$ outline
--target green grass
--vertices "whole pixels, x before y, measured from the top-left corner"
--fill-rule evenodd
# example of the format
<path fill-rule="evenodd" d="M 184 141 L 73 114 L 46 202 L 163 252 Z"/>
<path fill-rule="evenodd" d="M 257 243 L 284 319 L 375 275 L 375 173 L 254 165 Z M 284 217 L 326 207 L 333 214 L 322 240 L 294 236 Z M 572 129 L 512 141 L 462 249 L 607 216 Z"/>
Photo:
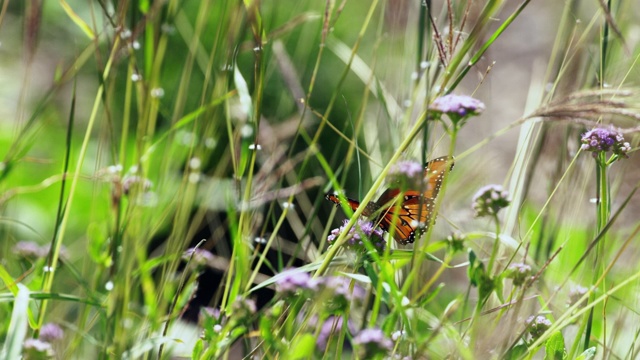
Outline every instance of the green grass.
<path fill-rule="evenodd" d="M 581 2 L 427 1 L 422 5 L 405 2 L 168 1 L 169 2 L 42 2 L 6 2 L 0 13 L 0 40 L 4 54 L 0 144 L 0 229 L 4 240 L 0 244 L 0 358 L 244 358 L 288 358 L 575 359 L 636 359 L 638 351 L 638 218 L 637 123 L 640 118 L 637 63 L 640 56 L 633 14 L 640 10 L 634 1 Z M 447 174 L 434 204 L 437 221 L 411 245 L 399 245 L 386 233 L 388 247 L 378 253 L 367 240 L 362 251 L 350 251 L 344 246 L 354 234 L 366 238 L 362 230 L 353 229 L 366 208 L 335 207 L 323 197 L 336 190 L 365 203 L 373 201 L 392 184 L 388 175 L 400 160 L 426 161 L 444 155 L 455 157 L 455 167 Z M 581 135 L 593 128 L 614 125 L 631 146 L 628 159 L 581 150 Z M 471 206 L 475 191 L 489 184 L 499 184 L 509 192 L 510 206 L 484 217 L 475 217 Z M 433 101 L 447 94 L 467 95 L 484 101 L 485 110 L 465 118 L 433 110 Z M 282 291 L 291 268 L 298 278 L 298 291 Z M 47 323 L 56 323 L 65 331 L 62 338 L 48 339 Z M 532 329 L 524 320 L 539 315 L 550 321 Z M 531 271 L 519 282 L 512 264 Z M 384 351 L 362 341 L 367 333 Z M 33 345 L 36 338 L 49 348 L 39 352 Z M 198 324 L 184 319 L 200 312 Z"/>

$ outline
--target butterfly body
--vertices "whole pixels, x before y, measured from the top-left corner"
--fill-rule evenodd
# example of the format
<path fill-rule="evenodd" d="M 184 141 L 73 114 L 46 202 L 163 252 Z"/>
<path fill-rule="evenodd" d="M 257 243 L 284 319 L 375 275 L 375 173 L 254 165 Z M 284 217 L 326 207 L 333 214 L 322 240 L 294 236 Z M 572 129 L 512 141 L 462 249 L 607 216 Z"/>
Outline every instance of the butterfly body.
<path fill-rule="evenodd" d="M 405 191 L 395 187 L 391 187 L 384 191 L 377 201 L 367 203 L 361 215 L 367 217 L 375 217 L 376 223 L 383 230 L 393 234 L 395 240 L 403 245 L 415 242 L 416 235 L 424 233 L 428 228 L 435 210 L 435 200 L 440 190 L 444 178 L 453 167 L 453 158 L 447 157 L 441 157 L 430 161 L 426 164 L 423 172 L 424 180 L 419 182 L 423 185 L 421 190 L 410 189 Z M 356 200 L 346 198 L 346 204 L 354 211 L 360 207 L 361 203 Z M 327 194 L 326 199 L 340 205 L 342 202 L 336 194 Z M 403 199 L 396 199 L 402 194 Z"/>

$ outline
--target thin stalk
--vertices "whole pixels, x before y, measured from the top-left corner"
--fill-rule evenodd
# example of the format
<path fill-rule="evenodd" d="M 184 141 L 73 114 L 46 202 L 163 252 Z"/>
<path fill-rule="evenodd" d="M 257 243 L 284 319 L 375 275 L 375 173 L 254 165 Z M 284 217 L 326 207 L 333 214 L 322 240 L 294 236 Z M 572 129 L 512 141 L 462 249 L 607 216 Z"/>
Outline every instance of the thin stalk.
<path fill-rule="evenodd" d="M 493 218 L 496 227 L 495 238 L 491 255 L 487 268 L 487 273 L 490 277 L 491 276 L 494 264 L 497 256 L 499 245 L 499 240 L 501 228 L 500 226 L 500 222 L 497 214 L 494 214 Z"/>
<path fill-rule="evenodd" d="M 596 232 L 600 233 L 607 223 L 610 216 L 610 204 L 609 189 L 607 179 L 607 164 L 605 152 L 599 152 L 596 161 L 597 165 L 596 169 L 597 185 L 597 225 Z M 594 261 L 594 284 L 598 278 L 604 252 L 605 248 L 605 239 L 603 234 L 602 240 L 598 243 Z M 592 307 L 589 312 L 586 325 L 583 350 L 587 350 L 590 346 L 590 339 L 592 330 L 594 307 Z M 595 300 L 595 292 L 592 292 L 589 298 L 590 303 Z"/>
<path fill-rule="evenodd" d="M 94 99 L 93 107 L 89 119 L 75 168 L 76 169 L 70 185 L 67 201 L 59 225 L 56 230 L 51 248 L 52 250 L 47 266 L 48 271 L 45 270 L 41 293 L 47 294 L 51 292 L 54 278 L 57 267 L 63 240 L 65 235 L 71 212 L 72 205 L 80 178 L 83 163 L 88 150 L 92 131 L 97 119 L 105 85 L 101 84 Z M 48 302 L 45 298 L 41 304 L 38 315 L 38 328 L 42 325 L 46 313 Z M 117 51 L 112 51 L 103 73 L 103 78 L 107 78 L 110 72 L 114 57 Z M 112 49 L 117 49 L 120 44 L 117 37 Z"/>
<path fill-rule="evenodd" d="M 415 251 L 412 253 L 411 266 L 415 269 L 415 264 L 421 264 L 424 260 L 426 253 L 424 250 L 429 244 L 428 239 L 430 239 L 433 226 L 432 226 L 435 221 L 435 216 L 432 216 L 427 232 L 423 237 L 428 240 L 421 244 L 422 248 L 420 251 Z M 435 215 L 439 211 L 441 202 L 446 192 L 447 182 L 447 176 L 450 170 L 450 166 L 447 166 L 445 176 L 439 194 L 435 201 L 436 202 L 433 210 Z M 457 140 L 457 135 L 460 128 L 457 124 L 453 124 L 450 132 L 450 143 L 448 155 L 452 159 L 455 152 L 455 147 Z M 416 271 L 412 271 L 408 274 L 402 289 L 402 293 L 406 295 L 415 277 L 421 275 Z M 420 291 L 416 286 L 415 291 L 418 292 Z"/>

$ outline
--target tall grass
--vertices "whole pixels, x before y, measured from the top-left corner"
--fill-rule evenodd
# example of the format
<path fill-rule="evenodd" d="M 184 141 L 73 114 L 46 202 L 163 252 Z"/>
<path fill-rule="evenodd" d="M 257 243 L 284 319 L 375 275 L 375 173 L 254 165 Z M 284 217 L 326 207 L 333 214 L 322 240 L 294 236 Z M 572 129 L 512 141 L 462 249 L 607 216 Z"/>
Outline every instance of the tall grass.
<path fill-rule="evenodd" d="M 638 120 L 636 3 L 632 1 L 562 2 L 455 1 L 414 3 L 394 1 L 349 2 L 161 1 L 133 2 L 5 2 L 0 13 L 0 37 L 6 57 L 1 168 L 2 246 L 1 358 L 286 358 L 635 359 L 639 350 L 637 345 L 638 223 L 636 155 Z M 433 200 L 432 220 L 410 245 L 400 245 L 392 238 L 400 229 L 389 226 L 384 249 L 375 248 L 377 232 L 362 225 L 363 217 L 380 221 L 372 206 L 334 206 L 323 199 L 329 191 L 369 204 L 394 183 L 390 178 L 402 159 L 423 163 L 446 154 L 456 167 L 444 167 L 440 192 Z M 631 145 L 623 151 L 591 153 L 581 135 L 595 127 L 615 132 Z M 484 105 L 462 116 L 436 106 L 449 93 L 482 100 Z M 388 222 L 400 222 L 402 196 L 397 196 Z M 65 335 L 51 330 L 54 322 Z"/>

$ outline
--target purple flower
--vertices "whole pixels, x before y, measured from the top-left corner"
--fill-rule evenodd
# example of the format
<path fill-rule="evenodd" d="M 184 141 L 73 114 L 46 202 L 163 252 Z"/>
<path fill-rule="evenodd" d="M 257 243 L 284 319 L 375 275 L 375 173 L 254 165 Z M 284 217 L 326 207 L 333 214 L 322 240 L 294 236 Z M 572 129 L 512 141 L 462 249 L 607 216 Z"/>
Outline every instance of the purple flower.
<path fill-rule="evenodd" d="M 611 151 L 616 155 L 621 157 L 628 158 L 627 154 L 631 149 L 630 144 L 624 141 L 623 134 L 612 127 L 607 128 L 595 128 L 583 134 L 581 140 L 582 144 L 581 149 L 585 151 L 589 151 L 593 152 L 593 156 L 596 157 L 598 153 L 603 152 Z"/>
<path fill-rule="evenodd" d="M 330 338 L 339 332 L 343 331 L 344 318 L 341 316 L 330 316 L 323 324 L 316 340 L 316 344 L 317 348 L 323 351 L 325 350 Z M 354 325 L 348 319 L 347 323 L 347 327 L 345 330 L 351 334 L 355 333 L 356 329 Z"/>
<path fill-rule="evenodd" d="M 369 241 L 374 247 L 380 251 L 385 250 L 386 242 L 383 237 L 383 231 L 374 226 L 373 222 L 364 220 L 358 219 L 357 224 L 350 229 L 347 238 L 345 245 L 347 248 L 358 251 L 366 251 L 367 249 L 364 243 L 365 239 Z M 333 229 L 327 239 L 328 242 L 331 246 L 343 231 L 349 220 L 344 220 L 344 225 L 337 229 Z"/>
<path fill-rule="evenodd" d="M 552 324 L 550 320 L 548 320 L 545 316 L 539 315 L 537 316 L 530 316 L 525 322 L 527 326 L 527 330 L 533 339 L 538 339 L 544 332 L 550 328 Z"/>
<path fill-rule="evenodd" d="M 510 204 L 509 193 L 499 185 L 487 185 L 477 191 L 472 200 L 472 206 L 475 211 L 475 217 L 490 216 L 495 216 L 499 210 L 509 205 Z"/>
<path fill-rule="evenodd" d="M 135 188 L 139 186 L 139 190 L 142 192 L 146 192 L 150 190 L 153 186 L 153 182 L 148 179 L 141 177 L 137 175 L 126 175 L 122 181 L 122 188 L 125 195 L 127 195 Z"/>
<path fill-rule="evenodd" d="M 464 117 L 468 115 L 476 115 L 482 112 L 485 108 L 484 103 L 470 96 L 450 94 L 436 98 L 429 108 L 434 111 L 448 114 L 449 116 L 460 117 Z"/>
<path fill-rule="evenodd" d="M 311 276 L 306 272 L 295 269 L 290 269 L 283 272 L 278 275 L 279 279 L 275 282 L 276 286 L 276 292 L 285 297 L 295 295 L 296 293 L 303 292 L 313 291 L 317 290 L 317 281 L 311 278 Z"/>
<path fill-rule="evenodd" d="M 581 286 L 575 286 L 574 288 L 573 286 L 569 292 L 568 306 L 572 306 L 578 302 L 588 291 L 588 288 Z"/>
<path fill-rule="evenodd" d="M 408 160 L 404 161 L 401 161 L 393 165 L 389 170 L 388 177 L 389 182 L 396 185 L 393 187 L 398 187 L 405 190 L 418 188 L 425 185 L 424 174 L 425 169 L 420 163 L 413 161 Z"/>
<path fill-rule="evenodd" d="M 53 342 L 62 339 L 64 336 L 64 332 L 62 328 L 58 325 L 54 323 L 48 323 L 41 326 L 40 332 L 39 339 L 48 342 Z"/>
<path fill-rule="evenodd" d="M 209 307 L 203 307 L 201 310 L 201 314 L 212 318 L 218 320 L 221 318 L 221 313 L 219 308 Z"/>
<path fill-rule="evenodd" d="M 51 344 L 45 341 L 38 339 L 32 339 L 26 339 L 23 344 L 23 358 L 30 359 L 35 359 L 48 358 L 54 355 L 53 348 Z"/>
<path fill-rule="evenodd" d="M 325 306 L 334 310 L 347 309 L 353 300 L 362 304 L 366 294 L 365 289 L 356 283 L 351 287 L 352 280 L 349 278 L 341 276 L 328 276 L 320 279 L 319 282 L 319 286 L 323 294 L 327 297 L 327 301 L 323 302 Z"/>
<path fill-rule="evenodd" d="M 531 278 L 532 269 L 529 265 L 522 263 L 515 263 L 510 265 L 508 269 L 507 268 L 506 278 L 511 278 L 514 286 L 520 286 L 524 284 L 527 280 Z"/>
<path fill-rule="evenodd" d="M 380 329 L 372 328 L 374 329 L 364 329 L 355 336 L 352 343 L 359 348 L 360 356 L 362 358 L 371 358 L 378 355 L 385 355 L 393 348 L 393 342 L 388 338 L 385 335 Z"/>
<path fill-rule="evenodd" d="M 35 242 L 31 241 L 20 241 L 13 246 L 13 252 L 25 258 L 40 258 L 45 257 L 48 253 L 48 248 L 41 246 Z"/>
<path fill-rule="evenodd" d="M 238 296 L 232 306 L 234 316 L 239 317 L 246 317 L 255 314 L 257 310 L 256 302 L 252 299 L 246 299 L 240 296 Z"/>
<path fill-rule="evenodd" d="M 35 242 L 31 241 L 20 241 L 14 245 L 13 250 L 14 252 L 22 257 L 29 259 L 38 258 L 44 258 L 49 254 L 50 248 L 50 244 L 40 245 Z M 60 257 L 64 258 L 68 258 L 68 252 L 65 246 L 63 244 L 60 249 Z"/>

